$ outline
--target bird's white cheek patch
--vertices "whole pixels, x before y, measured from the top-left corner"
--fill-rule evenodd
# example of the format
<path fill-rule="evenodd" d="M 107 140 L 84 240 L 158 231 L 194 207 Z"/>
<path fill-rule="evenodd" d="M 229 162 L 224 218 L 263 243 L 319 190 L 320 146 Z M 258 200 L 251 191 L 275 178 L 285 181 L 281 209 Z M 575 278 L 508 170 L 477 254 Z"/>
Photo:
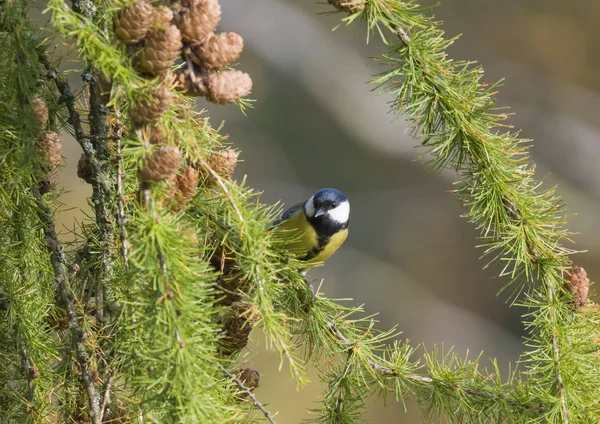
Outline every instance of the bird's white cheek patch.
<path fill-rule="evenodd" d="M 337 207 L 328 211 L 328 214 L 332 219 L 341 224 L 348 222 L 350 210 L 349 202 L 345 201 L 337 206 Z"/>
<path fill-rule="evenodd" d="M 314 217 L 315 212 L 314 203 L 314 196 L 311 196 L 306 202 L 304 206 L 305 212 L 308 217 Z"/>

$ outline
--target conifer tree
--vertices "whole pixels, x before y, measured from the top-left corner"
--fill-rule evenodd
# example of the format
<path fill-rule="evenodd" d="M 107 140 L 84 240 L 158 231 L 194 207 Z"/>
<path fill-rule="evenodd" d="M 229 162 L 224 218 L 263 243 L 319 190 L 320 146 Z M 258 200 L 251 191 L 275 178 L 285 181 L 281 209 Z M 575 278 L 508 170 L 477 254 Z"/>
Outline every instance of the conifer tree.
<path fill-rule="evenodd" d="M 459 177 L 456 191 L 469 219 L 481 232 L 483 250 L 490 263 L 499 263 L 509 297 L 527 308 L 523 321 L 529 335 L 519 369 L 503 380 L 494 360 L 489 368 L 442 351 L 422 351 L 408 341 L 399 342 L 397 330 L 379 331 L 372 317 L 355 318 L 361 307 L 345 306 L 310 290 L 301 273 L 302 264 L 285 254 L 285 234 L 267 229 L 281 208 L 257 202 L 257 192 L 232 177 L 239 152 L 224 145 L 224 138 L 204 114 L 193 111 L 199 96 L 212 103 L 248 107 L 252 76 L 231 66 L 243 52 L 243 34 L 221 32 L 219 0 L 135 1 L 49 0 L 47 8 L 55 35 L 71 42 L 83 61 L 84 92 L 75 92 L 57 66 L 64 59 L 52 49 L 52 42 L 28 18 L 27 1 L 11 0 L 0 4 L 0 93 L 0 235 L 0 423 L 211 423 L 276 422 L 260 399 L 258 372 L 243 366 L 240 357 L 254 327 L 261 326 L 270 348 L 278 352 L 299 386 L 306 380 L 305 365 L 314 363 L 326 388 L 315 423 L 361 423 L 365 397 L 372 394 L 416 401 L 427 419 L 461 423 L 600 423 L 598 343 L 600 315 L 588 298 L 590 282 L 584 270 L 573 264 L 562 204 L 554 189 L 541 190 L 526 150 L 531 144 L 504 122 L 508 115 L 493 108 L 498 84 L 484 84 L 482 68 L 466 61 L 452 61 L 444 52 L 453 43 L 414 0 L 329 0 L 331 10 L 339 10 L 344 24 L 364 25 L 368 39 L 377 38 L 387 47 L 380 59 L 388 68 L 371 81 L 379 90 L 393 94 L 391 110 L 409 121 L 413 134 L 427 150 L 433 169 L 454 169 Z M 77 242 L 66 246 L 57 235 L 54 220 L 60 188 L 53 182 L 61 159 L 61 133 L 69 132 L 83 150 L 76 174 L 92 186 L 92 216 L 77 229 Z"/>

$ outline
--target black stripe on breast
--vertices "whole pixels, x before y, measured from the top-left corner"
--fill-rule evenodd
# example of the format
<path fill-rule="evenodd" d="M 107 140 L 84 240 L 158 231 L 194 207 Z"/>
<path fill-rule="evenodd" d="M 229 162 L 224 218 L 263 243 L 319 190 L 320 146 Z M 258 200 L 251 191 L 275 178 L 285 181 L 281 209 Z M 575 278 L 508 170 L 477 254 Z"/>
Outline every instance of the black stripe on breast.
<path fill-rule="evenodd" d="M 311 224 L 318 236 L 318 247 L 314 247 L 302 260 L 310 260 L 319 254 L 327 245 L 332 236 L 342 230 L 348 228 L 349 222 L 342 224 L 330 218 L 326 214 L 318 217 L 307 218 L 308 222 Z"/>

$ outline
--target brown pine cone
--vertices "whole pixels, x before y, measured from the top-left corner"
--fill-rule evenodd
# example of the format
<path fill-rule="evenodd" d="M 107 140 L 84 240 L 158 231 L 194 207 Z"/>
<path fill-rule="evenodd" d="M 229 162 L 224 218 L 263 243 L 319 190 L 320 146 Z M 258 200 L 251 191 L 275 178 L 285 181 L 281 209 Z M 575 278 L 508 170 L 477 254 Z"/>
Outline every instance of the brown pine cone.
<path fill-rule="evenodd" d="M 252 392 L 259 387 L 260 375 L 257 371 L 250 368 L 244 368 L 238 371 L 237 376 L 241 383 Z"/>
<path fill-rule="evenodd" d="M 366 0 L 329 0 L 329 3 L 339 10 L 344 11 L 349 14 L 353 14 L 360 11 L 364 10 L 365 6 Z"/>
<path fill-rule="evenodd" d="M 215 30 L 221 18 L 221 8 L 218 0 L 197 0 L 189 2 L 189 7 L 184 10 L 180 16 L 179 27 L 182 34 L 183 40 L 191 44 L 199 44 L 211 33 Z"/>
<path fill-rule="evenodd" d="M 153 8 L 151 4 L 144 0 L 138 0 L 129 5 L 118 13 L 115 22 L 115 34 L 124 44 L 133 44 L 142 40 L 151 28 L 153 13 Z"/>
<path fill-rule="evenodd" d="M 243 292 L 241 288 L 244 281 L 242 277 L 238 276 L 234 276 L 220 275 L 216 281 L 216 286 L 215 297 L 217 305 L 229 306 L 242 300 L 242 296 Z"/>
<path fill-rule="evenodd" d="M 247 345 L 250 333 L 257 320 L 257 312 L 253 306 L 248 304 L 233 306 L 234 315 L 227 320 L 223 328 L 223 336 L 220 341 L 220 351 L 222 355 L 232 355 L 242 350 Z"/>
<path fill-rule="evenodd" d="M 234 150 L 230 148 L 215 153 L 208 158 L 207 162 L 211 169 L 221 176 L 226 178 L 230 177 L 233 173 L 237 164 L 238 153 Z"/>
<path fill-rule="evenodd" d="M 45 102 L 39 97 L 32 98 L 32 108 L 34 113 L 39 120 L 41 126 L 44 127 L 47 123 L 49 118 L 49 114 L 47 106 Z"/>
<path fill-rule="evenodd" d="M 589 292 L 589 285 L 590 281 L 584 268 L 578 266 L 574 266 L 564 270 L 565 278 L 565 289 L 573 295 L 573 300 L 576 307 L 578 308 L 586 304 Z"/>
<path fill-rule="evenodd" d="M 166 26 L 166 28 L 155 28 L 149 31 L 143 46 L 140 52 L 138 66 L 141 71 L 153 75 L 158 75 L 169 69 L 180 55 L 182 47 L 181 34 L 178 28 L 173 25 Z"/>
<path fill-rule="evenodd" d="M 192 47 L 193 57 L 194 61 L 205 68 L 210 70 L 215 69 L 219 69 L 229 64 L 238 59 L 243 49 L 244 44 L 243 39 L 238 33 L 231 32 L 216 34 L 209 34 L 205 42 L 199 45 Z"/>
<path fill-rule="evenodd" d="M 156 183 L 167 179 L 173 175 L 177 170 L 182 159 L 182 155 L 178 148 L 173 146 L 162 146 L 153 152 L 147 160 L 144 167 L 139 172 L 140 179 L 144 182 Z"/>
<path fill-rule="evenodd" d="M 234 103 L 248 95 L 252 88 L 252 80 L 248 74 L 237 70 L 228 70 L 222 72 L 210 74 L 208 78 L 208 88 L 207 99 L 213 103 L 222 104 Z"/>
<path fill-rule="evenodd" d="M 138 124 L 155 122 L 161 115 L 167 111 L 172 101 L 172 94 L 170 90 L 165 87 L 159 87 L 153 90 L 153 96 L 148 99 L 144 99 L 137 103 L 131 112 L 131 119 Z"/>
<path fill-rule="evenodd" d="M 86 155 L 82 153 L 77 165 L 77 176 L 85 181 L 90 184 L 92 183 L 92 169 L 91 164 L 89 160 Z"/>
<path fill-rule="evenodd" d="M 177 175 L 176 182 L 176 191 L 174 200 L 176 204 L 173 210 L 178 211 L 184 208 L 189 203 L 196 193 L 199 179 L 199 175 L 197 170 L 190 166 L 184 166 L 180 175 Z"/>
<path fill-rule="evenodd" d="M 49 164 L 52 168 L 58 166 L 62 160 L 61 153 L 61 142 L 59 134 L 53 131 L 47 131 L 40 136 L 38 143 L 40 150 L 43 156 L 44 161 Z"/>
<path fill-rule="evenodd" d="M 167 144 L 168 140 L 168 135 L 166 130 L 164 127 L 157 125 L 152 125 L 151 129 L 147 127 L 143 130 L 146 135 L 146 138 L 150 144 Z M 146 132 L 149 130 L 150 132 L 149 137 Z"/>

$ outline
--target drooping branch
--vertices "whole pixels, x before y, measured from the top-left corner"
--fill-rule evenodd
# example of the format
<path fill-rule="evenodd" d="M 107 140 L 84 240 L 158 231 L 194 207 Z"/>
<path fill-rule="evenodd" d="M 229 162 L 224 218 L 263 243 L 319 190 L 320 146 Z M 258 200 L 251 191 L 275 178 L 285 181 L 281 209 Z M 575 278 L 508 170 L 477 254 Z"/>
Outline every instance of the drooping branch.
<path fill-rule="evenodd" d="M 56 232 L 51 209 L 42 198 L 37 189 L 33 189 L 39 211 L 39 217 L 43 227 L 45 239 L 56 281 L 56 294 L 62 306 L 66 310 L 74 349 L 77 360 L 81 368 L 82 383 L 87 393 L 87 398 L 90 415 L 94 424 L 101 424 L 101 415 L 95 380 L 90 369 L 91 359 L 85 341 L 85 334 L 76 310 L 73 296 L 69 282 L 64 252 Z"/>
<path fill-rule="evenodd" d="M 489 402 L 494 403 L 501 402 L 505 403 L 516 410 L 530 410 L 536 413 L 542 412 L 548 408 L 544 401 L 538 400 L 523 402 L 511 398 L 510 390 L 496 392 L 472 388 L 465 384 L 458 382 L 451 383 L 429 376 L 414 374 L 401 374 L 390 366 L 384 365 L 384 359 L 375 360 L 368 357 L 364 359 L 374 371 L 387 377 L 410 381 L 414 382 L 423 387 L 429 387 L 430 391 L 436 388 L 443 388 L 456 397 L 463 395 L 473 397 L 485 402 Z M 361 344 L 357 341 L 353 342 L 344 335 L 333 322 L 329 321 L 328 325 L 334 337 L 346 346 L 358 346 Z"/>

